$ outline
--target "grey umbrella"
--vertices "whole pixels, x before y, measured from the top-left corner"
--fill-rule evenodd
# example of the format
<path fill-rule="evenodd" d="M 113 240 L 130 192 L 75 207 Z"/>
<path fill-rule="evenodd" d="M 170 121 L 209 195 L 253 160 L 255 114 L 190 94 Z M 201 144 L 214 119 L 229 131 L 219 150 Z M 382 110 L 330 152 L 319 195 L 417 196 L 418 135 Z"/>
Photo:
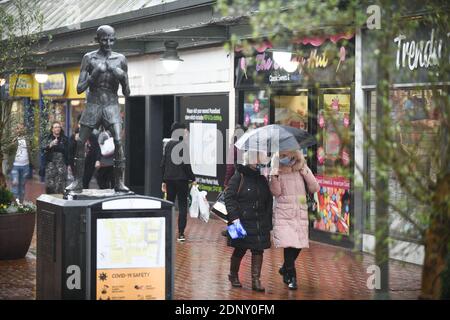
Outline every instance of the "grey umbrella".
<path fill-rule="evenodd" d="M 273 124 L 255 129 L 247 132 L 234 144 L 238 149 L 248 151 L 259 151 L 268 153 L 279 152 L 277 151 L 296 150 L 311 146 L 317 143 L 315 137 L 304 130 L 282 125 Z"/>
<path fill-rule="evenodd" d="M 316 144 L 317 144 L 317 142 L 316 138 L 305 130 L 289 126 L 281 125 L 276 125 L 291 133 L 296 139 L 299 144 L 300 148 L 305 148 L 310 147 Z"/>

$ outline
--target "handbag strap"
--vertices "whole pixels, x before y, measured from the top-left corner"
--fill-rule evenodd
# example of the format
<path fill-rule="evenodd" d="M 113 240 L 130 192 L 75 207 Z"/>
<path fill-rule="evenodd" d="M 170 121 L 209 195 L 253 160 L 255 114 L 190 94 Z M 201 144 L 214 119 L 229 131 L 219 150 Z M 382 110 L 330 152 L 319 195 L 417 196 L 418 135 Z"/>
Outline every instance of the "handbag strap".
<path fill-rule="evenodd" d="M 237 192 L 237 194 L 238 196 L 242 188 L 244 177 L 242 173 L 240 173 L 240 177 L 241 177 L 239 185 Z M 223 192 L 225 192 L 228 188 L 228 186 L 224 188 Z"/>
<path fill-rule="evenodd" d="M 311 195 L 308 189 L 308 185 L 304 176 L 300 174 L 303 180 L 305 188 L 305 192 L 307 199 L 312 197 L 311 196 Z"/>
<path fill-rule="evenodd" d="M 237 191 L 237 195 L 239 195 L 240 192 L 243 184 L 244 177 L 242 173 L 240 173 L 240 177 L 241 177 L 239 186 Z"/>

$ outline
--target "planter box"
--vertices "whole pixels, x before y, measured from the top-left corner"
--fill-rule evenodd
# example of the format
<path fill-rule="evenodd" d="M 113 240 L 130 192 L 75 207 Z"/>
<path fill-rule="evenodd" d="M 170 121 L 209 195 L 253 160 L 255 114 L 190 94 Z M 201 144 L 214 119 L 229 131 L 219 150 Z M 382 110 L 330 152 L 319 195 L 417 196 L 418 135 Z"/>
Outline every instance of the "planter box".
<path fill-rule="evenodd" d="M 0 260 L 8 260 L 24 258 L 30 246 L 34 231 L 36 215 L 35 213 L 15 213 L 13 214 L 0 214 Z"/>

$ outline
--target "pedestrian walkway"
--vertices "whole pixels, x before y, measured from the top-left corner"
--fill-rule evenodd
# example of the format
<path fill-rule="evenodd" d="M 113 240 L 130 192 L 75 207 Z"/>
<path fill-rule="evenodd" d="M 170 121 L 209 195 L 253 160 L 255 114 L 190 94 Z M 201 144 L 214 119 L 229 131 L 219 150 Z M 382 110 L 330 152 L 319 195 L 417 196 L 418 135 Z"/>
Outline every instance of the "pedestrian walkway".
<path fill-rule="evenodd" d="M 282 250 L 273 248 L 265 252 L 262 275 L 262 282 L 266 287 L 266 293 L 258 293 L 251 290 L 250 263 L 250 253 L 243 259 L 240 276 L 244 288 L 232 288 L 229 283 L 227 277 L 232 249 L 226 246 L 226 239 L 220 233 L 224 226 L 222 222 L 212 219 L 206 224 L 196 219 L 189 219 L 186 233 L 187 241 L 176 245 L 175 286 L 174 299 L 222 299 L 229 300 L 252 299 L 296 299 L 300 300 L 311 299 L 372 299 L 372 292 L 366 287 L 366 267 L 374 263 L 373 256 L 315 242 L 311 242 L 311 247 L 302 251 L 297 262 L 299 289 L 295 291 L 289 291 L 278 274 L 278 269 L 282 263 Z M 0 261 L 0 299 L 35 299 L 36 240 L 34 238 L 31 248 L 25 259 L 13 261 Z M 417 299 L 420 289 L 421 267 L 392 260 L 390 264 L 391 272 L 390 291 L 392 299 Z"/>
<path fill-rule="evenodd" d="M 251 290 L 250 263 L 250 251 L 244 258 L 241 265 L 240 278 L 244 288 L 232 288 L 228 281 L 229 261 L 232 251 L 226 244 L 226 238 L 220 234 L 226 225 L 216 219 L 212 219 L 206 224 L 197 219 L 188 219 L 188 226 L 186 232 L 187 242 L 176 244 L 175 285 L 174 299 L 222 299 L 229 300 L 252 299 L 372 299 L 373 292 L 367 288 L 367 267 L 375 263 L 372 255 L 315 242 L 310 242 L 310 248 L 302 251 L 297 262 L 298 283 L 299 287 L 297 291 L 289 291 L 277 272 L 283 261 L 283 250 L 273 248 L 265 251 L 262 274 L 262 282 L 266 289 L 266 293 L 258 293 Z M 0 261 L 0 299 L 35 299 L 36 255 L 36 238 L 34 237 L 26 258 L 13 261 Z M 390 260 L 390 294 L 392 299 L 417 299 L 420 292 L 421 266 Z M 45 185 L 34 179 L 27 183 L 25 200 L 33 201 L 45 191 Z"/>
<path fill-rule="evenodd" d="M 223 223 L 217 220 L 212 220 L 207 224 L 191 219 L 188 224 L 186 235 L 187 239 L 186 243 L 177 244 L 175 276 L 175 299 L 293 299 L 372 299 L 372 292 L 367 287 L 367 266 L 374 264 L 374 256 L 315 242 L 311 242 L 310 248 L 302 251 L 297 262 L 298 291 L 289 291 L 278 272 L 283 260 L 283 250 L 274 248 L 265 251 L 262 274 L 262 282 L 266 289 L 266 293 L 257 293 L 251 290 L 251 278 L 250 274 L 251 254 L 247 253 L 242 262 L 240 276 L 243 288 L 231 288 L 227 278 L 229 267 L 229 258 L 232 252 L 232 248 L 226 246 L 226 239 L 219 234 L 224 227 Z M 390 264 L 391 272 L 391 279 L 390 283 L 391 297 L 395 299 L 417 299 L 420 292 L 421 267 L 392 260 Z"/>

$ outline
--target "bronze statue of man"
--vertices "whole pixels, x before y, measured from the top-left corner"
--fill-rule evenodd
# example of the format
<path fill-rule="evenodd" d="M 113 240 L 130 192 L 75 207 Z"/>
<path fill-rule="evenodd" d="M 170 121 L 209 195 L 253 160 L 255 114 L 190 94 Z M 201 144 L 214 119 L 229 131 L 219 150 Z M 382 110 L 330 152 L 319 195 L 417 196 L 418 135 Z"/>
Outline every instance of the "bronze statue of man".
<path fill-rule="evenodd" d="M 96 41 L 99 43 L 100 49 L 85 54 L 82 60 L 79 80 L 77 86 L 77 91 L 79 94 L 86 91 L 86 106 L 80 119 L 80 128 L 75 159 L 75 179 L 70 185 L 66 187 L 66 192 L 81 192 L 83 186 L 82 182 L 83 178 L 85 162 L 85 143 L 93 130 L 101 126 L 110 131 L 114 139 L 115 148 L 114 159 L 114 166 L 115 188 L 116 192 L 129 192 L 123 181 L 123 176 L 125 165 L 125 160 L 121 138 L 121 119 L 119 110 L 118 97 L 117 93 L 120 83 L 124 96 L 130 96 L 130 91 L 127 72 L 128 68 L 127 61 L 124 55 L 112 51 L 111 48 L 115 41 L 115 31 L 111 26 L 103 25 L 97 29 Z"/>

